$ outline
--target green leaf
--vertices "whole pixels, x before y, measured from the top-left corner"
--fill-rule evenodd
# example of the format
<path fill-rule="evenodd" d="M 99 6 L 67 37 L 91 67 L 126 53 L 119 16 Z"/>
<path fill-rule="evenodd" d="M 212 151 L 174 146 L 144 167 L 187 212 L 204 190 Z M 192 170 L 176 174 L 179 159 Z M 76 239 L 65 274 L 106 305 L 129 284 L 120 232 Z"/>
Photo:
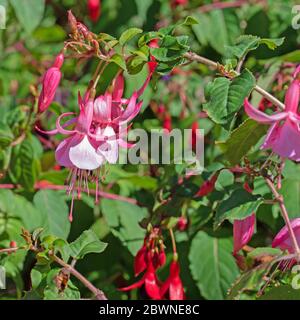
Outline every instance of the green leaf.
<path fill-rule="evenodd" d="M 269 49 L 273 50 L 279 46 L 284 43 L 284 38 L 272 39 L 265 38 L 261 39 L 260 37 L 249 35 L 241 35 L 236 41 L 235 45 L 233 46 L 226 46 L 226 50 L 227 56 L 231 57 L 234 56 L 240 59 L 248 54 L 248 52 L 249 52 L 258 48 L 260 44 L 264 44 L 268 46 Z"/>
<path fill-rule="evenodd" d="M 29 34 L 38 26 L 42 19 L 44 14 L 45 4 L 45 0 L 11 0 L 10 2 L 14 9 L 17 17 L 19 21 L 27 33 Z"/>
<path fill-rule="evenodd" d="M 241 274 L 241 276 L 237 279 L 229 290 L 227 300 L 239 300 L 241 295 L 244 293 L 242 292 L 251 291 L 258 291 L 262 286 L 264 284 L 263 277 L 266 272 L 267 265 L 259 265 L 259 266 Z"/>
<path fill-rule="evenodd" d="M 295 218 L 300 217 L 300 178 L 299 180 L 291 179 L 283 179 L 282 186 L 280 192 L 283 196 L 285 205 L 291 219 Z M 296 177 L 297 175 L 297 171 L 295 171 L 294 176 Z"/>
<path fill-rule="evenodd" d="M 258 195 L 253 195 L 248 192 L 242 188 L 241 189 L 237 189 L 233 191 L 231 195 L 225 200 L 221 202 L 217 208 L 216 215 L 214 223 L 214 229 L 218 228 L 224 220 L 228 219 L 232 221 L 236 219 L 241 220 L 247 217 L 256 212 L 259 206 L 263 203 L 263 199 Z"/>
<path fill-rule="evenodd" d="M 260 38 L 260 43 L 267 45 L 269 49 L 273 50 L 277 48 L 277 47 L 282 45 L 285 39 L 286 38 L 269 39 L 271 38 L 262 38 L 261 40 Z"/>
<path fill-rule="evenodd" d="M 120 45 L 122 45 L 122 46 L 127 42 L 137 35 L 143 32 L 143 30 L 138 28 L 130 28 L 122 33 L 119 40 Z"/>
<path fill-rule="evenodd" d="M 140 72 L 143 68 L 146 62 L 145 59 L 140 56 L 134 56 L 134 55 L 130 57 L 129 58 L 127 61 L 127 69 L 129 74 L 136 74 Z"/>
<path fill-rule="evenodd" d="M 256 145 L 261 138 L 263 136 L 267 133 L 268 126 L 260 124 L 250 118 L 245 121 L 237 128 L 232 132 L 227 140 L 223 142 L 215 142 L 221 149 L 224 153 L 224 157 L 233 165 L 238 164 L 243 157 L 250 151 L 252 147 Z"/>
<path fill-rule="evenodd" d="M 35 157 L 35 152 L 31 142 L 27 139 L 22 142 L 22 143 L 20 147 L 18 155 L 20 159 L 21 171 L 21 175 L 19 181 L 20 184 L 29 189 L 32 190 L 35 182 L 37 179 L 38 173 L 37 160 Z"/>
<path fill-rule="evenodd" d="M 203 231 L 199 231 L 192 242 L 189 254 L 190 268 L 193 277 L 203 297 L 210 300 L 217 300 L 225 298 L 228 289 L 239 274 L 234 258 L 232 256 L 232 238 L 213 238 Z"/>
<path fill-rule="evenodd" d="M 126 64 L 122 56 L 118 54 L 114 54 L 110 59 L 110 60 L 108 61 L 113 62 L 119 66 L 119 67 L 125 71 L 127 70 L 126 68 Z"/>
<path fill-rule="evenodd" d="M 161 48 L 150 48 L 150 51 L 153 56 L 159 61 L 164 62 L 172 62 L 181 58 L 182 58 L 182 55 L 187 52 L 187 49 L 179 50 L 168 49 L 163 47 Z"/>
<path fill-rule="evenodd" d="M 190 26 L 199 24 L 199 22 L 196 18 L 191 16 L 187 16 L 182 24 L 183 25 Z"/>
<path fill-rule="evenodd" d="M 10 145 L 10 144 L 13 140 L 14 136 L 10 128 L 7 124 L 0 122 L 0 147 L 3 148 L 4 148 Z"/>
<path fill-rule="evenodd" d="M 93 253 L 99 253 L 103 252 L 106 248 L 108 244 L 101 241 L 100 241 L 96 234 L 91 230 L 86 230 L 73 242 L 69 245 L 70 251 L 70 255 L 74 258 L 78 259 L 82 259 L 86 254 Z"/>
<path fill-rule="evenodd" d="M 123 201 L 106 199 L 102 199 L 101 203 L 101 207 L 104 217 L 112 231 L 115 236 L 120 239 L 134 256 L 138 250 L 141 246 L 145 235 L 145 231 L 138 225 L 140 221 L 147 216 L 147 210 L 136 205 L 128 203 Z"/>
<path fill-rule="evenodd" d="M 226 55 L 230 57 L 234 56 L 240 59 L 246 55 L 249 51 L 254 50 L 259 46 L 259 42 L 260 38 L 256 36 L 248 35 L 242 35 L 236 40 L 236 44 L 233 46 L 225 46 L 226 50 Z"/>
<path fill-rule="evenodd" d="M 209 44 L 214 50 L 223 55 L 225 52 L 225 46 L 232 45 L 237 37 L 241 34 L 241 30 L 239 26 L 239 20 L 235 12 L 228 10 L 214 10 L 206 14 L 200 13 L 196 13 L 196 17 L 199 22 L 199 24 L 191 26 L 198 40 L 201 45 L 205 45 Z"/>
<path fill-rule="evenodd" d="M 263 247 L 258 247 L 260 248 L 256 248 L 249 253 L 248 254 L 247 256 L 253 259 L 259 258 L 265 256 L 278 256 L 283 253 L 282 252 L 281 250 L 277 248 Z"/>
<path fill-rule="evenodd" d="M 145 0 L 141 1 L 139 0 L 135 0 L 135 1 L 137 8 L 138 17 L 142 20 L 142 23 L 144 23 L 147 17 L 147 13 L 149 9 L 153 2 L 153 0 Z"/>
<path fill-rule="evenodd" d="M 255 85 L 255 78 L 249 70 L 245 69 L 242 73 L 231 81 L 226 78 L 218 78 L 208 85 L 207 90 L 207 102 L 204 106 L 204 110 L 208 113 L 209 117 L 215 122 L 219 124 L 225 124 L 231 121 L 235 114 L 240 108 L 243 104 L 244 99 L 250 94 Z"/>
<path fill-rule="evenodd" d="M 51 42 L 57 42 L 62 41 L 65 39 L 66 35 L 66 33 L 62 27 L 58 25 L 53 25 L 55 26 L 45 27 L 40 27 L 36 29 L 33 33 L 33 37 L 39 41 L 48 43 Z"/>
<path fill-rule="evenodd" d="M 277 287 L 273 287 L 270 289 L 263 295 L 258 299 L 260 300 L 300 300 L 300 290 L 298 289 L 293 289 L 291 285 L 281 285 Z"/>
<path fill-rule="evenodd" d="M 60 193 L 52 190 L 41 190 L 35 194 L 33 201 L 36 207 L 39 211 L 43 218 L 44 236 L 49 234 L 63 239 L 67 239 L 70 229 L 70 223 L 68 219 L 68 215 L 69 211 L 68 207 Z"/>

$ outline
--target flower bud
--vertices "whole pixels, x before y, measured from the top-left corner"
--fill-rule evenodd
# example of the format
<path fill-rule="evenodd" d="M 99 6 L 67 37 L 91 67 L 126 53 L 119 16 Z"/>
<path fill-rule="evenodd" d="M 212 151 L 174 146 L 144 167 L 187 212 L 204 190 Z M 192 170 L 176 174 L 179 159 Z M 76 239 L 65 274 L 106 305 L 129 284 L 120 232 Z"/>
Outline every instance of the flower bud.
<path fill-rule="evenodd" d="M 49 107 L 53 100 L 58 86 L 60 82 L 61 76 L 61 71 L 56 67 L 51 67 L 51 68 L 47 70 L 43 78 L 42 90 L 39 97 L 38 106 L 39 112 L 41 113 L 43 112 Z"/>

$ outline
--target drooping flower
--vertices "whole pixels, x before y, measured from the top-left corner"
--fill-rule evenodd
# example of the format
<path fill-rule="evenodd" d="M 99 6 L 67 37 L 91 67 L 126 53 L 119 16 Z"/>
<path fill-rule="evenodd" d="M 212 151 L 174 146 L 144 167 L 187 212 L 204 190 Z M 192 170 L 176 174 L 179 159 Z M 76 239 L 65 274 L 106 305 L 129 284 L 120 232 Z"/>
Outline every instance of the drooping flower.
<path fill-rule="evenodd" d="M 209 194 L 214 190 L 216 181 L 217 181 L 219 175 L 219 171 L 218 171 L 208 180 L 204 182 L 201 186 L 199 190 L 196 194 L 195 197 L 201 197 L 205 196 Z"/>
<path fill-rule="evenodd" d="M 155 269 L 151 260 L 149 260 L 146 271 L 142 278 L 140 280 L 133 284 L 127 287 L 121 288 L 118 290 L 123 291 L 129 291 L 138 288 L 142 287 L 144 285 L 146 293 L 151 299 L 160 300 L 161 298 L 160 287 L 160 283 L 156 275 L 156 269 Z"/>
<path fill-rule="evenodd" d="M 272 115 L 268 115 L 260 111 L 252 106 L 247 99 L 244 101 L 245 110 L 249 117 L 257 121 L 258 122 L 271 125 L 262 147 L 264 149 L 272 149 L 277 154 L 283 158 L 287 158 L 299 162 L 300 160 L 300 116 L 298 112 L 298 107 L 300 95 L 300 81 L 296 78 L 292 81 L 292 82 L 287 91 L 285 99 L 285 109 L 283 112 L 279 112 Z M 298 71 L 294 73 L 295 78 L 299 71 Z"/>
<path fill-rule="evenodd" d="M 56 58 L 53 64 L 46 72 L 43 77 L 42 82 L 42 89 L 39 97 L 38 104 L 38 108 L 40 113 L 44 112 L 50 105 L 51 104 L 53 100 L 62 75 L 60 70 L 62 66 L 64 60 L 64 56 L 61 52 Z"/>
<path fill-rule="evenodd" d="M 198 131 L 199 127 L 199 125 L 197 121 L 194 121 L 192 125 L 191 131 L 192 130 L 191 134 L 190 143 L 192 147 L 193 150 L 197 149 L 196 148 L 199 137 Z"/>
<path fill-rule="evenodd" d="M 101 12 L 101 0 L 88 0 L 88 10 L 89 16 L 92 22 L 97 22 L 100 16 Z"/>
<path fill-rule="evenodd" d="M 164 297 L 168 292 L 168 296 L 170 300 L 184 300 L 184 290 L 181 278 L 180 277 L 180 268 L 179 264 L 177 260 L 173 260 L 170 265 L 170 274 L 166 281 L 162 284 L 160 291 L 161 298 L 162 297 Z"/>
<path fill-rule="evenodd" d="M 246 245 L 251 239 L 253 235 L 255 226 L 256 217 L 254 213 L 244 219 L 240 220 L 234 220 L 233 228 L 233 232 L 234 246 L 233 253 L 234 255 Z"/>
<path fill-rule="evenodd" d="M 188 225 L 188 220 L 185 216 L 181 216 L 178 220 L 177 225 L 178 230 L 181 231 L 185 231 L 187 229 Z"/>
<path fill-rule="evenodd" d="M 89 182 L 95 182 L 96 186 L 96 203 L 98 200 L 98 188 L 100 173 L 100 168 L 106 163 L 116 163 L 119 155 L 119 147 L 129 148 L 134 146 L 124 140 L 128 130 L 127 124 L 139 113 L 142 105 L 142 101 L 138 102 L 137 100 L 144 91 L 148 84 L 155 69 L 150 61 L 149 73 L 142 87 L 133 93 L 129 99 L 123 98 L 124 80 L 122 75 L 118 75 L 113 84 L 113 92 L 108 91 L 94 100 L 95 93 L 94 90 L 88 90 L 84 97 L 78 96 L 78 102 L 80 111 L 78 116 L 74 113 L 70 112 L 64 113 L 57 118 L 55 130 L 46 131 L 36 128 L 40 132 L 51 135 L 58 133 L 69 136 L 59 144 L 55 153 L 56 159 L 59 165 L 70 168 L 68 193 L 72 195 L 72 200 L 69 218 L 72 222 L 73 203 L 76 192 L 79 199 L 82 190 L 89 192 L 88 186 Z M 61 122 L 64 118 L 74 115 L 76 116 L 62 124 Z M 72 129 L 65 129 L 71 125 Z"/>
<path fill-rule="evenodd" d="M 275 237 L 272 243 L 272 247 L 275 248 L 279 248 L 284 251 L 284 250 L 288 250 L 289 253 L 294 253 L 294 249 L 292 241 L 290 238 L 287 226 L 285 225 L 279 232 Z M 292 220 L 291 221 L 291 225 L 294 232 L 297 241 L 300 245 L 300 218 L 296 218 Z"/>
<path fill-rule="evenodd" d="M 153 228 L 146 236 L 142 247 L 137 253 L 135 257 L 134 264 L 134 271 L 136 276 L 145 271 L 145 272 L 141 279 L 135 283 L 129 286 L 124 288 L 120 288 L 119 290 L 124 291 L 128 291 L 145 286 L 145 289 L 148 296 L 153 299 L 161 299 L 160 292 L 160 282 L 157 277 L 156 272 L 158 268 L 163 266 L 166 262 L 166 256 L 164 248 L 163 240 L 161 234 L 161 230 L 158 228 Z"/>

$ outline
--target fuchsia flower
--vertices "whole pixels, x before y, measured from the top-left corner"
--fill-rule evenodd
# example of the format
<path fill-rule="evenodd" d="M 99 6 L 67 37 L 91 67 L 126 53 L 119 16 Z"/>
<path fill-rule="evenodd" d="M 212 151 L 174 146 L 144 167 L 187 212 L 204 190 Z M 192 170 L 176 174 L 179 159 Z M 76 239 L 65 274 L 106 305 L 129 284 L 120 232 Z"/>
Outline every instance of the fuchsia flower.
<path fill-rule="evenodd" d="M 63 54 L 61 52 L 56 58 L 51 68 L 48 69 L 43 77 L 42 82 L 42 90 L 39 97 L 38 106 L 39 112 L 41 113 L 43 112 L 49 107 L 53 100 L 62 75 L 60 70 L 63 64 L 64 58 Z"/>
<path fill-rule="evenodd" d="M 300 161 L 300 116 L 298 111 L 298 107 L 300 94 L 300 82 L 296 77 L 300 70 L 299 66 L 293 76 L 295 77 L 287 91 L 285 99 L 285 104 L 286 108 L 283 112 L 279 112 L 272 115 L 268 115 L 260 111 L 252 106 L 247 99 L 244 101 L 245 110 L 249 117 L 261 123 L 270 124 L 271 126 L 262 147 L 264 150 L 269 148 L 283 158 L 288 158 L 295 161 Z"/>
<path fill-rule="evenodd" d="M 161 299 L 160 288 L 160 283 L 156 275 L 156 270 L 153 265 L 151 259 L 150 259 L 147 265 L 147 267 L 146 271 L 144 275 L 140 280 L 133 284 L 127 287 L 121 288 L 118 290 L 123 291 L 128 291 L 145 286 L 145 290 L 148 296 L 152 299 L 159 300 Z"/>
<path fill-rule="evenodd" d="M 155 68 L 151 61 L 149 67 L 150 71 L 146 80 L 142 87 L 138 90 L 128 99 L 122 98 L 124 87 L 124 80 L 121 74 L 114 80 L 114 89 L 112 93 L 108 91 L 94 100 L 94 95 L 89 90 L 83 99 L 78 94 L 79 114 L 61 125 L 61 119 L 75 114 L 71 112 L 64 113 L 57 118 L 55 130 L 46 132 L 36 128 L 40 131 L 47 134 L 56 134 L 58 133 L 69 136 L 59 144 L 55 154 L 58 164 L 70 169 L 69 182 L 70 183 L 68 191 L 72 196 L 72 203 L 69 218 L 72 222 L 73 201 L 76 191 L 79 199 L 82 188 L 88 190 L 88 181 L 96 182 L 96 203 L 98 200 L 98 187 L 100 172 L 100 167 L 106 163 L 117 163 L 119 147 L 129 148 L 133 146 L 122 139 L 126 136 L 128 129 L 125 125 L 132 120 L 139 112 L 143 102 L 137 102 L 138 97 L 143 93 L 150 80 Z M 71 125 L 74 127 L 69 130 L 65 129 Z"/>
<path fill-rule="evenodd" d="M 143 246 L 137 253 L 134 262 L 134 268 L 135 276 L 138 276 L 141 272 L 146 271 L 140 280 L 133 284 L 127 287 L 121 288 L 118 290 L 124 291 L 128 291 L 145 286 L 146 294 L 152 299 L 161 300 L 160 289 L 160 282 L 157 277 L 156 272 L 158 268 L 163 266 L 166 262 L 166 256 L 161 236 L 161 231 L 157 228 L 153 228 L 149 235 L 146 235 Z"/>
<path fill-rule="evenodd" d="M 242 220 L 234 220 L 233 229 L 234 246 L 233 253 L 234 255 L 246 245 L 251 239 L 253 235 L 254 232 L 256 217 L 254 212 L 253 214 L 249 216 Z"/>
<path fill-rule="evenodd" d="M 101 12 L 101 1 L 99 0 L 88 0 L 88 5 L 87 3 L 88 8 L 89 16 L 92 22 L 97 22 L 100 16 Z"/>
<path fill-rule="evenodd" d="M 185 299 L 184 294 L 184 290 L 182 282 L 180 276 L 180 267 L 178 261 L 173 260 L 170 265 L 170 274 L 166 281 L 163 283 L 161 287 L 160 292 L 161 297 L 165 296 L 168 291 L 169 294 L 169 299 L 172 300 L 183 300 Z"/>
<path fill-rule="evenodd" d="M 294 253 L 294 250 L 292 242 L 290 238 L 287 226 L 284 226 L 275 237 L 272 243 L 272 247 L 275 248 L 279 248 L 284 251 L 284 250 L 288 250 L 289 253 Z M 296 219 L 291 220 L 291 225 L 296 237 L 298 243 L 300 243 L 300 218 L 296 218 Z"/>

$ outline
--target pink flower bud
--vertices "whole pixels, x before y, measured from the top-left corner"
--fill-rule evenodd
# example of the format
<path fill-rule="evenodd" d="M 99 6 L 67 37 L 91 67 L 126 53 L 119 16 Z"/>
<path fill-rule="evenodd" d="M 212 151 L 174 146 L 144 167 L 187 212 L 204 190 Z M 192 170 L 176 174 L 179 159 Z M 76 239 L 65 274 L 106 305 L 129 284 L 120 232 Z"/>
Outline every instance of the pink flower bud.
<path fill-rule="evenodd" d="M 178 230 L 181 231 L 185 231 L 187 229 L 188 225 L 188 221 L 186 217 L 182 216 L 181 216 L 178 221 L 177 226 Z"/>
<path fill-rule="evenodd" d="M 53 62 L 53 67 L 55 67 L 59 69 L 62 67 L 64 60 L 64 56 L 61 52 L 60 55 L 59 53 L 55 59 L 54 64 Z"/>
<path fill-rule="evenodd" d="M 88 0 L 88 8 L 89 16 L 92 22 L 97 22 L 100 16 L 101 12 L 101 1 L 99 0 Z"/>
<path fill-rule="evenodd" d="M 235 254 L 245 246 L 251 239 L 254 232 L 255 223 L 256 217 L 254 212 L 253 214 L 249 216 L 242 220 L 234 220 L 233 231 L 234 243 L 234 247 L 233 254 Z"/>
<path fill-rule="evenodd" d="M 163 124 L 163 128 L 169 132 L 172 130 L 172 120 L 170 115 L 168 114 L 166 114 Z"/>
<path fill-rule="evenodd" d="M 17 246 L 17 245 L 16 241 L 10 241 L 10 248 L 16 248 Z"/>
<path fill-rule="evenodd" d="M 202 197 L 207 195 L 213 191 L 215 187 L 215 184 L 219 175 L 219 172 L 217 172 L 208 180 L 204 182 L 195 196 L 198 197 Z"/>
<path fill-rule="evenodd" d="M 56 67 L 51 67 L 51 68 L 47 70 L 43 78 L 42 89 L 42 90 L 39 97 L 38 106 L 39 112 L 41 113 L 43 112 L 49 107 L 53 100 L 56 92 L 56 90 L 60 82 L 61 76 L 61 71 Z"/>
<path fill-rule="evenodd" d="M 159 262 L 159 266 L 162 267 L 166 262 L 166 255 L 164 250 L 163 247 L 162 247 L 158 257 Z"/>
<path fill-rule="evenodd" d="M 245 182 L 243 186 L 243 187 L 247 192 L 252 193 L 253 191 L 253 189 L 249 186 L 248 182 Z"/>

